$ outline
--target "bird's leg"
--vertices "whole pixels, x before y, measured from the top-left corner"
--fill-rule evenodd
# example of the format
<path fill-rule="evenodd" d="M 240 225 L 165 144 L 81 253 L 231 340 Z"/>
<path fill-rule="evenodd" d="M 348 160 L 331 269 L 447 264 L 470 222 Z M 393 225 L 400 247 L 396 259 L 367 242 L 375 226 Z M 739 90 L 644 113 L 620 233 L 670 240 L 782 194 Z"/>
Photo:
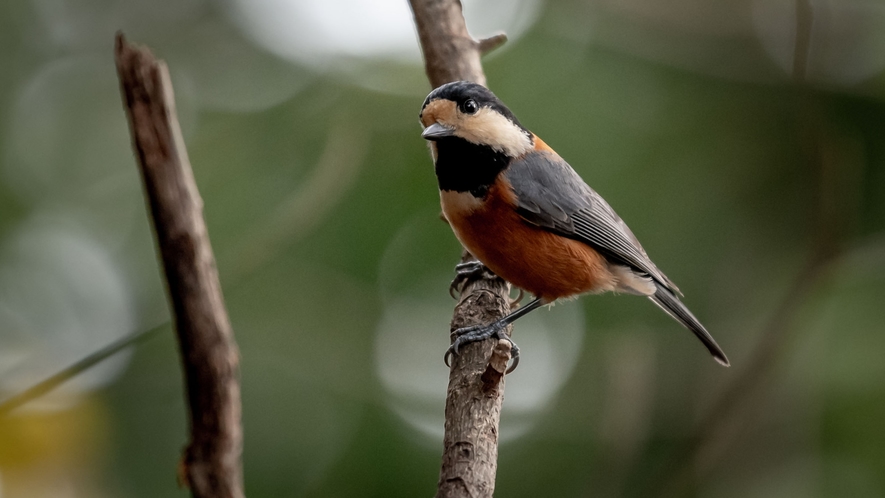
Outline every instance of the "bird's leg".
<path fill-rule="evenodd" d="M 460 347 L 470 343 L 484 340 L 493 337 L 509 341 L 511 345 L 511 355 L 513 363 L 506 373 L 512 372 L 519 363 L 519 348 L 505 332 L 507 326 L 528 313 L 539 307 L 543 304 L 540 298 L 536 298 L 525 306 L 521 307 L 502 318 L 488 325 L 478 325 L 465 327 L 452 331 L 456 338 L 445 354 L 444 361 L 448 367 L 450 356 L 459 354 Z"/>
<path fill-rule="evenodd" d="M 477 260 L 461 263 L 455 266 L 456 276 L 451 282 L 449 290 L 450 294 L 454 299 L 458 299 L 455 293 L 460 294 L 463 288 L 463 285 L 470 279 L 480 277 L 484 272 L 493 273 L 486 266 Z"/>

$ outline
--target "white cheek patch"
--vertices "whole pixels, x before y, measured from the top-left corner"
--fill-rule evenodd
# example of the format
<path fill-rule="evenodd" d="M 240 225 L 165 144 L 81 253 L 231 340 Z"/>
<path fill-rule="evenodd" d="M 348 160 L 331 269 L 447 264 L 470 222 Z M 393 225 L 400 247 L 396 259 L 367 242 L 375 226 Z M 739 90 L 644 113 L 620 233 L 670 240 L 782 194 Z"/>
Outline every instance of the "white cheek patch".
<path fill-rule="evenodd" d="M 504 116 L 488 107 L 482 107 L 473 115 L 465 114 L 458 110 L 456 103 L 448 100 L 435 100 L 427 105 L 422 112 L 421 121 L 424 128 L 436 122 L 455 130 L 455 135 L 476 144 L 487 145 L 499 152 L 503 152 L 512 157 L 519 157 L 533 149 L 533 142 L 525 131 Z"/>
<path fill-rule="evenodd" d="M 519 157 L 533 149 L 533 145 L 531 139 L 526 132 L 504 116 L 488 107 L 483 107 L 474 115 L 457 114 L 455 123 L 450 124 L 456 130 L 455 135 L 476 144 L 488 145 L 496 151 L 503 152 L 511 157 Z"/>

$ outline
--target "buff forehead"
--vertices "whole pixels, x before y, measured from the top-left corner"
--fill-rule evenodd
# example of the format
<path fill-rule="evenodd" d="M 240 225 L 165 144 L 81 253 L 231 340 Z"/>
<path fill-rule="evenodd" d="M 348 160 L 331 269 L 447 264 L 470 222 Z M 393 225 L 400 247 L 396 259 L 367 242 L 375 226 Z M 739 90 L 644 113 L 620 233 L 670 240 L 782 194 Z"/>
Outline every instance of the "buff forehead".
<path fill-rule="evenodd" d="M 429 102 L 422 112 L 421 119 L 422 125 L 426 127 L 437 122 L 454 130 L 456 136 L 477 144 L 487 145 L 497 150 L 504 152 L 513 157 L 519 157 L 533 148 L 532 140 L 528 134 L 518 126 L 501 114 L 488 107 L 481 107 L 477 113 L 471 115 L 460 112 L 455 102 L 444 99 L 439 99 Z"/>

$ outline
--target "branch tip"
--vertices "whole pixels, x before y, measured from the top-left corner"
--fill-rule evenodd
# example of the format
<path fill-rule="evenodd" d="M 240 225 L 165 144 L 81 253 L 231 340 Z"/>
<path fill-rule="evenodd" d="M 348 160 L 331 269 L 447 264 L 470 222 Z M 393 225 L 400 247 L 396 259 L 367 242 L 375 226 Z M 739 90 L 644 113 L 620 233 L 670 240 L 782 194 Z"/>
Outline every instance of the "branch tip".
<path fill-rule="evenodd" d="M 505 44 L 508 40 L 506 33 L 499 33 L 492 36 L 479 40 L 476 44 L 481 55 L 485 55 Z"/>
<path fill-rule="evenodd" d="M 511 359 L 512 343 L 505 339 L 500 339 L 494 348 L 485 371 L 481 377 L 482 384 L 482 392 L 487 394 L 495 390 L 498 386 L 506 373 L 508 364 Z"/>

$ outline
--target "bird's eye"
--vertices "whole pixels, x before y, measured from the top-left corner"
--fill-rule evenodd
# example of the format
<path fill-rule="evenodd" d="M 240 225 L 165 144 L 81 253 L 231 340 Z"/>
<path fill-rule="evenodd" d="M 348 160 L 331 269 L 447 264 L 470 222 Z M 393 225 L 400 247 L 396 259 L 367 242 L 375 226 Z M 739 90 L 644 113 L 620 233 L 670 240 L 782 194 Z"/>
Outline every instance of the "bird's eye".
<path fill-rule="evenodd" d="M 478 110 L 479 107 L 476 101 L 472 99 L 469 99 L 462 103 L 460 107 L 462 112 L 466 114 L 475 114 Z"/>

